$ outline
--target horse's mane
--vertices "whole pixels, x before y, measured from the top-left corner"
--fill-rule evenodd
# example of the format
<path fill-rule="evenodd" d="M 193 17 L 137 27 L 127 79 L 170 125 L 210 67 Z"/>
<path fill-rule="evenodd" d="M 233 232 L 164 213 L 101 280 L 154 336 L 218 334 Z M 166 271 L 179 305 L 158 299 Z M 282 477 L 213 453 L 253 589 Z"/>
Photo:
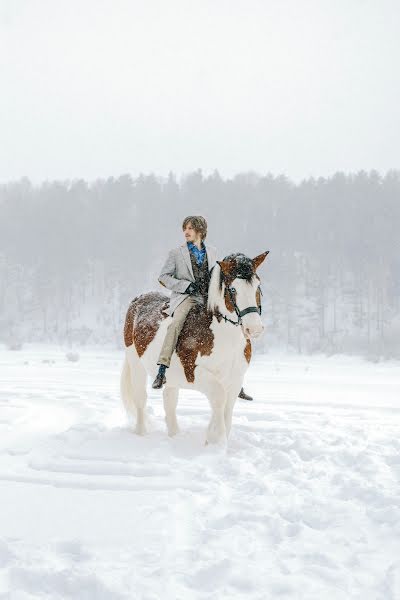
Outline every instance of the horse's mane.
<path fill-rule="evenodd" d="M 221 311 L 222 305 L 222 301 L 220 284 L 221 274 L 221 270 L 220 265 L 216 263 L 213 267 L 211 271 L 211 276 L 209 285 L 208 290 L 208 298 L 207 307 L 210 312 Z"/>
<path fill-rule="evenodd" d="M 211 271 L 211 276 L 208 291 L 208 310 L 212 312 L 218 311 L 224 314 L 226 310 L 224 298 L 224 292 L 225 286 L 220 265 L 217 262 Z M 234 253 L 225 257 L 222 261 L 227 261 L 232 264 L 231 277 L 232 282 L 237 276 L 251 284 L 255 276 L 255 272 L 252 260 L 242 253 Z"/>

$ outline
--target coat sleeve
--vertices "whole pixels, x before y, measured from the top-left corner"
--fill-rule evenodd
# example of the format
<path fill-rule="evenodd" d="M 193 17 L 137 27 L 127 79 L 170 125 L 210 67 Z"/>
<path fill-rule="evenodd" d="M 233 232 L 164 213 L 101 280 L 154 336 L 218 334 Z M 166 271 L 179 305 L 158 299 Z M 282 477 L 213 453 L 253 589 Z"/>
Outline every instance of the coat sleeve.
<path fill-rule="evenodd" d="M 190 285 L 191 281 L 183 279 L 178 279 L 175 277 L 176 273 L 176 269 L 175 254 L 174 250 L 171 250 L 161 270 L 158 280 L 163 286 L 170 290 L 175 292 L 184 293 L 188 287 Z"/>

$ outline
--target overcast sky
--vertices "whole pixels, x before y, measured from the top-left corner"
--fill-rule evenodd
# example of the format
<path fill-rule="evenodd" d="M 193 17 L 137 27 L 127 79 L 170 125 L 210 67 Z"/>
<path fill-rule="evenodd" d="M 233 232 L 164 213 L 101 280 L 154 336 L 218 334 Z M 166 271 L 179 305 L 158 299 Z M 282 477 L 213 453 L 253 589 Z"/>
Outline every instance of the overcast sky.
<path fill-rule="evenodd" d="M 172 169 L 178 176 L 201 167 L 206 174 L 216 169 L 225 177 L 251 169 L 260 173 L 286 174 L 293 179 L 374 168 L 382 172 L 400 167 L 400 2 L 394 0 L 172 0 L 0 0 L 0 182 L 27 176 L 34 181 L 83 177 L 89 179 L 141 172 L 165 175 Z"/>

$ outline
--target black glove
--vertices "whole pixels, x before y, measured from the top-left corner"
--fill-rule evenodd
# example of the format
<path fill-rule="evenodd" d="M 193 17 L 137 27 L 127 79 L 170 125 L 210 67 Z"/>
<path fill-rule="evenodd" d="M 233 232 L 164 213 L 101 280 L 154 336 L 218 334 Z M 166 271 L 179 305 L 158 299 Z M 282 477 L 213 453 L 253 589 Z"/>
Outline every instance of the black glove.
<path fill-rule="evenodd" d="M 200 292 L 196 283 L 192 282 L 188 287 L 185 292 L 186 293 L 187 293 L 190 295 L 194 295 Z"/>

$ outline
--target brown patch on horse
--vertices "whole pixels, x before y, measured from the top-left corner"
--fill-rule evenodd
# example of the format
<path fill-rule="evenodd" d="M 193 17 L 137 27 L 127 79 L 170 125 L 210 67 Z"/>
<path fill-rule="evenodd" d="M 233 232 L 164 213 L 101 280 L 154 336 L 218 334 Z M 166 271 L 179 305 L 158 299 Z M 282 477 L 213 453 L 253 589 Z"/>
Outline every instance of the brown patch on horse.
<path fill-rule="evenodd" d="M 134 344 L 139 357 L 143 355 L 149 345 L 154 338 L 159 328 L 161 322 L 168 316 L 164 311 L 168 305 L 169 299 L 167 296 L 158 292 L 149 292 L 138 297 L 133 300 L 130 305 L 127 312 L 124 329 L 124 336 L 125 346 L 128 347 Z"/>
<path fill-rule="evenodd" d="M 261 305 L 261 295 L 260 288 L 257 288 L 256 293 L 256 302 L 258 307 L 262 306 Z"/>
<path fill-rule="evenodd" d="M 124 342 L 126 347 L 132 346 L 133 342 L 133 324 L 134 316 L 133 314 L 135 298 L 131 303 L 128 308 L 125 320 L 124 329 Z"/>
<path fill-rule="evenodd" d="M 250 339 L 249 341 L 247 338 L 246 343 L 244 350 L 244 355 L 247 362 L 250 363 L 252 353 L 252 349 Z"/>
<path fill-rule="evenodd" d="M 235 312 L 234 306 L 229 293 L 227 291 L 225 294 L 225 305 L 228 311 L 232 313 Z M 235 291 L 232 295 L 236 302 L 236 293 Z"/>
<path fill-rule="evenodd" d="M 223 274 L 223 280 L 225 284 L 226 288 L 225 295 L 224 299 L 227 310 L 232 313 L 235 312 L 234 306 L 231 299 L 230 295 L 227 291 L 226 287 L 230 287 L 232 283 L 236 276 L 236 262 L 231 259 L 227 258 L 221 261 L 218 261 L 220 267 Z M 236 293 L 232 293 L 235 300 L 236 300 Z"/>
<path fill-rule="evenodd" d="M 211 354 L 214 344 L 214 334 L 210 328 L 213 318 L 212 313 L 208 312 L 205 306 L 198 305 L 193 307 L 189 312 L 177 341 L 176 352 L 182 363 L 187 381 L 193 383 L 194 379 L 195 363 L 199 352 L 201 356 Z"/>
<path fill-rule="evenodd" d="M 221 261 L 217 261 L 220 267 L 224 277 L 224 280 L 228 282 L 228 281 L 232 282 L 234 278 L 236 269 L 236 262 L 233 258 L 229 257 L 227 257 Z"/>

